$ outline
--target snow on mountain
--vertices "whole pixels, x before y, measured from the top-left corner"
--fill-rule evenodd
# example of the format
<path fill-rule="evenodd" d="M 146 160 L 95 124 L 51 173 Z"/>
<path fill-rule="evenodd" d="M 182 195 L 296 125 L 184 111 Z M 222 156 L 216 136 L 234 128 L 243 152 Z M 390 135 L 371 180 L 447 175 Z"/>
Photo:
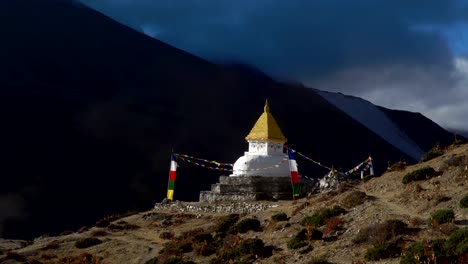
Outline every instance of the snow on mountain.
<path fill-rule="evenodd" d="M 417 160 L 419 160 L 423 153 L 423 150 L 409 137 L 381 110 L 376 106 L 368 101 L 357 97 L 345 95 L 338 93 L 329 92 L 318 90 L 315 91 L 321 96 L 354 119 L 362 124 L 372 131 L 397 148 L 408 155 Z"/>

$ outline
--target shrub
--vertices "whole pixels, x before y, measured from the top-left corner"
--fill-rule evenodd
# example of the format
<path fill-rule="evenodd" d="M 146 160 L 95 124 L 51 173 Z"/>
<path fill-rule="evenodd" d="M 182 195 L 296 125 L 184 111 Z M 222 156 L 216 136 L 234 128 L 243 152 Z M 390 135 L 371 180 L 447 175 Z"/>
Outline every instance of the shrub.
<path fill-rule="evenodd" d="M 263 253 L 265 253 L 264 243 L 261 239 L 255 238 L 251 239 L 247 239 L 241 242 L 240 237 L 233 235 L 228 235 L 225 240 L 222 247 L 218 250 L 217 254 L 217 258 L 211 260 L 210 263 L 252 263 L 251 259 L 255 256 L 263 256 Z"/>
<path fill-rule="evenodd" d="M 421 159 L 421 162 L 423 162 L 431 160 L 444 154 L 444 151 L 439 147 L 441 146 L 437 145 L 434 147 L 426 153 L 425 153 Z"/>
<path fill-rule="evenodd" d="M 336 216 L 325 220 L 325 226 L 324 233 L 328 234 L 334 231 L 337 231 L 341 229 L 344 223 L 344 220 L 341 218 Z"/>
<path fill-rule="evenodd" d="M 287 247 L 290 249 L 296 249 L 301 248 L 309 244 L 306 242 L 307 241 L 301 240 L 295 236 L 296 237 L 291 238 L 287 243 Z"/>
<path fill-rule="evenodd" d="M 325 220 L 330 218 L 336 216 L 340 215 L 346 212 L 342 207 L 338 206 L 334 206 L 333 208 L 325 208 L 320 210 L 316 212 L 311 216 L 307 216 L 301 221 L 301 225 L 308 227 L 318 227 L 324 224 Z"/>
<path fill-rule="evenodd" d="M 360 243 L 369 242 L 373 244 L 382 244 L 390 240 L 395 239 L 399 235 L 405 232 L 407 225 L 399 220 L 387 220 L 386 222 L 380 223 L 370 225 L 362 230 L 353 240 L 354 243 Z"/>
<path fill-rule="evenodd" d="M 405 169 L 408 165 L 405 161 L 401 161 L 394 163 L 387 168 L 387 171 L 401 171 Z"/>
<path fill-rule="evenodd" d="M 418 242 L 414 243 L 403 251 L 402 256 L 400 263 L 401 264 L 417 264 L 423 262 L 424 264 L 427 260 L 427 258 L 425 255 L 425 248 L 422 242 Z"/>
<path fill-rule="evenodd" d="M 286 213 L 282 212 L 276 214 L 271 217 L 272 221 L 278 222 L 283 221 L 288 221 L 288 217 Z"/>
<path fill-rule="evenodd" d="M 466 263 L 462 261 L 457 262 L 457 259 L 462 259 L 464 254 L 468 253 L 468 247 L 463 250 L 455 252 L 453 249 L 456 249 L 459 245 L 459 241 L 464 239 L 457 238 L 458 241 L 451 241 L 455 243 L 453 243 L 446 241 L 442 239 L 438 239 L 428 242 L 417 242 L 413 244 L 404 251 L 402 255 L 401 264 L 408 264 L 431 263 Z"/>
<path fill-rule="evenodd" d="M 467 227 L 460 229 L 452 233 L 448 239 L 446 241 L 444 245 L 444 249 L 446 253 L 447 256 L 460 255 L 464 253 L 468 253 L 468 227 Z"/>
<path fill-rule="evenodd" d="M 402 181 L 404 185 L 405 184 L 415 181 L 419 181 L 429 179 L 431 178 L 439 175 L 439 173 L 435 171 L 432 167 L 424 167 L 422 168 L 409 173 L 404 176 Z"/>
<path fill-rule="evenodd" d="M 234 226 L 232 228 L 230 232 L 235 233 L 245 233 L 250 230 L 257 231 L 261 230 L 260 229 L 260 221 L 256 219 L 251 218 L 247 218 L 242 220 Z"/>
<path fill-rule="evenodd" d="M 247 239 L 242 242 L 239 247 L 239 250 L 241 254 L 248 254 L 261 255 L 262 252 L 264 247 L 264 243 L 261 239 L 255 238 L 249 238 L 251 239 Z"/>
<path fill-rule="evenodd" d="M 136 225 L 127 223 L 128 222 L 122 221 L 120 221 L 115 224 L 113 223 L 109 224 L 107 228 L 110 230 L 132 230 L 139 229 L 140 227 Z"/>
<path fill-rule="evenodd" d="M 367 196 L 364 192 L 358 191 L 352 191 L 341 200 L 340 204 L 349 209 L 362 204 L 364 203 L 367 197 Z"/>
<path fill-rule="evenodd" d="M 215 232 L 220 233 L 226 233 L 239 219 L 239 214 L 230 214 L 230 215 L 223 217 L 219 220 L 215 228 Z"/>
<path fill-rule="evenodd" d="M 78 248 L 83 249 L 81 248 L 86 248 L 97 245 L 102 243 L 103 241 L 100 240 L 100 239 L 92 237 L 88 237 L 90 238 L 84 238 L 79 240 L 75 242 L 75 247 Z"/>
<path fill-rule="evenodd" d="M 446 223 L 452 222 L 455 218 L 455 215 L 453 210 L 451 209 L 441 209 L 432 214 L 430 220 L 430 225 L 435 226 L 437 226 L 441 224 Z"/>
<path fill-rule="evenodd" d="M 468 208 L 468 195 L 467 195 L 461 199 L 460 202 L 460 207 L 463 208 Z"/>
<path fill-rule="evenodd" d="M 371 248 L 366 251 L 365 256 L 365 260 L 372 261 L 376 261 L 397 256 L 401 252 L 401 248 L 398 246 L 396 242 L 386 242 L 382 244 L 377 244 L 375 245 Z"/>
<path fill-rule="evenodd" d="M 303 229 L 300 231 L 291 238 L 287 243 L 287 247 L 290 249 L 297 249 L 305 246 L 309 244 L 306 242 L 307 238 L 307 230 L 305 229 Z"/>
<path fill-rule="evenodd" d="M 318 240 L 322 239 L 323 235 L 323 233 L 319 230 L 315 228 L 308 228 L 307 231 L 306 235 L 309 240 Z"/>
<path fill-rule="evenodd" d="M 215 241 L 212 235 L 207 233 L 203 233 L 197 235 L 193 237 L 192 241 L 192 245 L 194 250 L 197 255 L 208 256 L 209 256 L 215 253 L 219 246 L 220 240 Z"/>
<path fill-rule="evenodd" d="M 306 228 L 308 229 L 303 229 L 300 231 L 293 237 L 287 242 L 287 247 L 290 249 L 296 249 L 301 248 L 307 245 L 308 245 L 308 240 L 318 240 L 322 238 L 323 234 L 321 231 L 315 228 Z"/>
<path fill-rule="evenodd" d="M 105 228 L 103 227 L 108 227 L 110 223 L 116 220 L 121 218 L 121 216 L 119 215 L 108 215 L 101 219 L 96 222 L 95 226 L 98 227 Z"/>

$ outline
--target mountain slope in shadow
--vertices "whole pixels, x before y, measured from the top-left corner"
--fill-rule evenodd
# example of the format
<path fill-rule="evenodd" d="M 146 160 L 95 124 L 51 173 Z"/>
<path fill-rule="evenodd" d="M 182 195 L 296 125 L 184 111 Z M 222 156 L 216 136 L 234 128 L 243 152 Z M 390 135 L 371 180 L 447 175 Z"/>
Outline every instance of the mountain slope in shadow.
<path fill-rule="evenodd" d="M 15 211 L 14 217 L 2 218 L 4 237 L 29 238 L 92 224 L 103 215 L 131 210 L 147 209 L 165 196 L 171 149 L 203 158 L 234 162 L 247 148 L 245 137 L 262 111 L 265 99 L 270 100 L 271 110 L 289 141 L 289 145 L 310 155 L 323 163 L 349 169 L 372 154 L 377 172 L 383 171 L 388 161 L 410 158 L 307 88 L 277 82 L 256 72 L 237 67 L 224 67 L 213 64 L 128 28 L 95 11 L 73 1 L 59 0 L 27 1 L 0 1 L 0 29 L 3 35 L 0 45 L 0 116 L 2 123 L 0 134 L 0 157 L 4 164 L 0 168 L 3 183 L 0 187 L 0 204 L 13 194 L 18 198 L 8 204 L 0 215 Z M 220 174 L 181 163 L 179 167 L 175 198 L 181 200 L 197 200 L 199 190 L 208 190 Z M 302 172 L 313 177 L 320 176 L 327 172 L 304 161 L 298 160 Z"/>

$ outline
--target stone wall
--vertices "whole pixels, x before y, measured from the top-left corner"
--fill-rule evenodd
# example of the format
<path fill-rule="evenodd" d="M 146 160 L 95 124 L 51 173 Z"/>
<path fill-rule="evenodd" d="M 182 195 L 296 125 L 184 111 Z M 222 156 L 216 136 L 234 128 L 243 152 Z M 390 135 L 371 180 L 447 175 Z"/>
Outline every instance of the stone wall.
<path fill-rule="evenodd" d="M 289 200 L 293 198 L 292 193 L 291 181 L 289 177 L 278 177 L 256 176 L 237 176 L 235 177 L 221 176 L 218 183 L 212 185 L 211 191 L 202 191 L 200 194 L 200 202 L 238 201 L 274 200 Z M 301 190 L 302 194 L 315 193 L 319 192 L 319 187 L 318 180 L 312 179 L 301 179 Z"/>

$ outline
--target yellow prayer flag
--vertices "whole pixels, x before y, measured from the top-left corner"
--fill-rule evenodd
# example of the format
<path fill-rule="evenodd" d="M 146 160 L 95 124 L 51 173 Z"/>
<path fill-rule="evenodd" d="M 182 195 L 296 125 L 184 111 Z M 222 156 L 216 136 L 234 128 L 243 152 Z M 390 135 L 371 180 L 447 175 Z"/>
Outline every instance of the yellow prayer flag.
<path fill-rule="evenodd" d="M 167 199 L 172 201 L 173 199 L 174 190 L 168 190 L 167 193 Z"/>

